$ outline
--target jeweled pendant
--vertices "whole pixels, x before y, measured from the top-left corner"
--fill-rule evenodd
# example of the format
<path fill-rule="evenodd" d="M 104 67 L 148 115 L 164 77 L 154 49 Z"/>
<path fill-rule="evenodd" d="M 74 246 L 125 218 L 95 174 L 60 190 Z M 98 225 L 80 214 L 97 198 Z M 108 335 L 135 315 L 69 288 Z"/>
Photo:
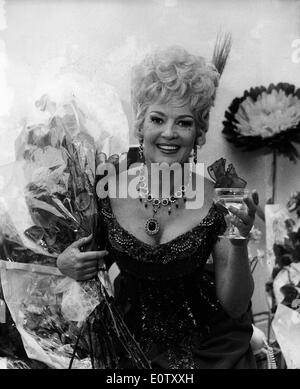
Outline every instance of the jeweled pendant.
<path fill-rule="evenodd" d="M 150 218 L 146 221 L 145 228 L 148 235 L 155 235 L 159 232 L 159 228 L 160 228 L 159 224 L 157 220 L 153 218 Z"/>

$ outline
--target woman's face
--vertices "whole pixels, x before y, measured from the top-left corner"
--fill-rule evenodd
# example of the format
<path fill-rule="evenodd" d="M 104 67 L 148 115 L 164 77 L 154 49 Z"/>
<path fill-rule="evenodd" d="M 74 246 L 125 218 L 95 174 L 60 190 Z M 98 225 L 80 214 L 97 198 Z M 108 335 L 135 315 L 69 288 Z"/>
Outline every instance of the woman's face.
<path fill-rule="evenodd" d="M 171 103 L 166 104 L 153 104 L 149 106 L 146 112 L 142 131 L 144 147 L 144 155 L 146 163 L 160 163 L 164 162 L 171 164 L 175 162 L 182 163 L 187 162 L 196 140 L 196 129 L 195 120 L 188 105 L 179 107 Z"/>

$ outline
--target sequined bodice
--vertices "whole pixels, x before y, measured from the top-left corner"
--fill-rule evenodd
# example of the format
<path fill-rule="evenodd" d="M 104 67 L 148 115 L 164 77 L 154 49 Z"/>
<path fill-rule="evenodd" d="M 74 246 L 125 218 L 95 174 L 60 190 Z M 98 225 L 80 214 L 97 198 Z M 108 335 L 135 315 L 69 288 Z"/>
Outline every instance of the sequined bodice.
<path fill-rule="evenodd" d="M 123 269 L 140 277 L 154 280 L 165 279 L 180 278 L 198 268 L 202 268 L 205 264 L 217 239 L 218 234 L 226 228 L 224 216 L 213 203 L 206 217 L 190 230 L 180 235 L 168 242 L 154 246 L 148 244 L 140 240 L 123 228 L 119 223 L 112 211 L 109 198 L 102 200 L 102 211 L 108 230 L 108 238 L 112 249 L 115 254 L 122 253 L 126 256 L 131 258 L 130 261 L 122 260 L 120 264 Z M 117 255 L 116 259 L 117 263 L 120 262 Z"/>
<path fill-rule="evenodd" d="M 210 325 L 218 319 L 224 312 L 216 296 L 214 280 L 204 269 L 205 265 L 219 234 L 226 228 L 225 218 L 213 203 L 207 215 L 196 227 L 168 242 L 154 247 L 141 241 L 127 231 L 119 224 L 112 211 L 109 199 L 104 199 L 102 203 L 102 213 L 106 227 L 111 262 L 116 262 L 120 270 L 120 274 L 116 286 L 116 299 L 122 308 L 127 322 L 136 336 L 145 352 L 166 353 L 169 366 L 178 367 L 193 367 L 194 361 L 192 354 L 193 344 L 203 338 L 209 329 Z"/>

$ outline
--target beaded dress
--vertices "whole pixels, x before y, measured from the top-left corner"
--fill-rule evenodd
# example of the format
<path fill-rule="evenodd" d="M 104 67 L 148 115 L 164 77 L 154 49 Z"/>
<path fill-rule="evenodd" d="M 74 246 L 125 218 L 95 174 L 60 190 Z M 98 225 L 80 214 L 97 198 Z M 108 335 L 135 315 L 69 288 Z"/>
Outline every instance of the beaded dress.
<path fill-rule="evenodd" d="M 226 224 L 223 215 L 213 203 L 207 215 L 196 227 L 168 242 L 154 247 L 141 241 L 121 226 L 112 212 L 109 197 L 101 201 L 101 210 L 100 214 L 106 235 L 106 248 L 109 252 L 108 266 L 114 262 L 118 265 L 120 272 L 114 282 L 116 302 L 124 314 L 124 319 L 150 361 L 153 368 L 189 368 L 256 368 L 254 358 L 249 344 L 252 334 L 251 320 L 249 311 L 238 319 L 232 319 L 226 314 L 216 296 L 213 273 L 206 264 L 218 235 L 225 230 Z M 130 360 L 124 356 L 121 360 L 120 368 L 131 368 Z"/>

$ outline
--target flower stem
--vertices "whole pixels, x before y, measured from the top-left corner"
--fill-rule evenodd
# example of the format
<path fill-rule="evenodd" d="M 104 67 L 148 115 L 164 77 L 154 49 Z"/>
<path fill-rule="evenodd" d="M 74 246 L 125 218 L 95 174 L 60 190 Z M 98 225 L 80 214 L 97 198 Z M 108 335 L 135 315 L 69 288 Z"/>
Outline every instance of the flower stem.
<path fill-rule="evenodd" d="M 271 204 L 275 204 L 276 186 L 276 180 L 277 162 L 277 154 L 276 150 L 273 150 L 272 170 L 272 193 Z"/>

